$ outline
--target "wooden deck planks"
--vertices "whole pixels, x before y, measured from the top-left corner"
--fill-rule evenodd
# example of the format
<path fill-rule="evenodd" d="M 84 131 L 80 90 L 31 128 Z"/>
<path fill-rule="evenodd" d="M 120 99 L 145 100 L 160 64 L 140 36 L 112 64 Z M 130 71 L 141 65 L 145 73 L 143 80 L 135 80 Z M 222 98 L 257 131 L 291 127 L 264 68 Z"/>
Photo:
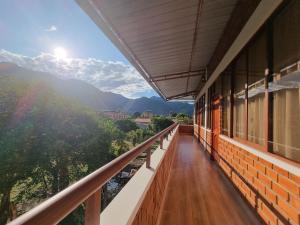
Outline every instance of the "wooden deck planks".
<path fill-rule="evenodd" d="M 181 135 L 179 139 L 178 146 L 175 157 L 170 176 L 170 180 L 166 192 L 165 200 L 158 223 L 160 225 L 255 225 L 261 223 L 254 211 L 245 203 L 229 181 L 215 163 L 210 161 L 208 156 L 201 148 L 194 137 L 190 135 Z"/>

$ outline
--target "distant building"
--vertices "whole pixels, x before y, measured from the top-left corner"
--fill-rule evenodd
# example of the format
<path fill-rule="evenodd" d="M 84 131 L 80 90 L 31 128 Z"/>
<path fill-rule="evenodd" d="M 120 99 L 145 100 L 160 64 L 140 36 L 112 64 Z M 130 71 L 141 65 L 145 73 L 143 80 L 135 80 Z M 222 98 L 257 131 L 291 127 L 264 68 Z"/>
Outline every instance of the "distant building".
<path fill-rule="evenodd" d="M 129 117 L 128 114 L 124 113 L 126 112 L 114 111 L 102 111 L 101 114 L 106 116 L 114 120 L 118 120 L 127 119 Z"/>
<path fill-rule="evenodd" d="M 154 114 L 151 110 L 146 110 L 148 111 L 143 112 L 141 116 L 143 118 L 151 118 L 155 115 Z"/>

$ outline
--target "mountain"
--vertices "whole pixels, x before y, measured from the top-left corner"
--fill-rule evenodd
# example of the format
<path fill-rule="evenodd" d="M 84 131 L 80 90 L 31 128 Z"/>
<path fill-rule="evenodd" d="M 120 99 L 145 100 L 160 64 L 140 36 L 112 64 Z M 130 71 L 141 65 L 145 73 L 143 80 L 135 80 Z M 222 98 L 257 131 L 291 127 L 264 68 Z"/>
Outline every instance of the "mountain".
<path fill-rule="evenodd" d="M 182 112 L 191 115 L 194 107 L 190 104 L 181 102 L 166 102 L 159 97 L 150 97 L 152 98 L 143 97 L 135 99 L 130 99 L 123 96 L 122 95 L 109 92 L 104 92 L 89 84 L 83 81 L 71 79 L 65 80 L 59 78 L 49 73 L 39 72 L 23 68 L 11 63 L 0 63 L 0 78 L 7 76 L 26 82 L 41 82 L 46 85 L 48 85 L 58 94 L 76 101 L 96 111 L 117 110 L 132 114 L 135 112 L 142 112 L 150 110 L 155 114 L 163 115 L 167 115 L 171 112 Z"/>

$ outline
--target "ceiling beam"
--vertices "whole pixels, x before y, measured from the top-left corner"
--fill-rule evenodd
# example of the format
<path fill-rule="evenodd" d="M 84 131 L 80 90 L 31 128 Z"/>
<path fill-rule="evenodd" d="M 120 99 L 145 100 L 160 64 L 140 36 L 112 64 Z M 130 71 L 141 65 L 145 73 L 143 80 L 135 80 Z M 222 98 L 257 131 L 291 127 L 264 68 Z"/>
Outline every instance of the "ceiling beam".
<path fill-rule="evenodd" d="M 171 96 L 170 96 L 166 98 L 168 101 L 174 99 L 176 99 L 189 96 L 193 96 L 193 98 L 195 97 L 197 93 L 195 92 L 197 91 L 189 91 L 191 92 L 186 92 Z"/>
<path fill-rule="evenodd" d="M 196 74 L 189 74 L 177 76 L 171 77 L 154 78 L 152 78 L 150 79 L 152 83 L 153 82 L 157 82 L 170 80 L 177 79 L 186 78 L 200 76 L 198 77 L 202 76 L 201 77 L 205 76 L 205 73 L 200 73 Z"/>
<path fill-rule="evenodd" d="M 166 78 L 170 77 L 183 75 L 188 74 L 196 74 L 205 72 L 206 69 L 204 68 L 200 68 L 202 69 L 192 71 L 188 71 L 180 72 L 169 74 L 153 75 L 152 78 Z"/>
<path fill-rule="evenodd" d="M 200 21 L 200 14 L 202 11 L 203 1 L 205 0 L 198 0 L 197 14 L 196 16 L 195 27 L 193 35 L 193 39 L 191 52 L 190 56 L 189 71 L 191 70 L 192 66 L 193 59 L 195 50 L 196 42 L 197 40 L 198 28 Z M 188 77 L 186 84 L 186 92 L 187 92 L 189 84 L 189 79 Z"/>

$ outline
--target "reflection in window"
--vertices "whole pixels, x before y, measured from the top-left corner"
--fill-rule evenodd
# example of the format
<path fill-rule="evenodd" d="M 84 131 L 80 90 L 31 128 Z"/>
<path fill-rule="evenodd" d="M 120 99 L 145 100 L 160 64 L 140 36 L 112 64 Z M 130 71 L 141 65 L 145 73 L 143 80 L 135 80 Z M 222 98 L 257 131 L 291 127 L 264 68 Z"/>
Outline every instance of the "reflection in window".
<path fill-rule="evenodd" d="M 264 145 L 264 129 L 263 131 L 264 123 L 263 125 L 264 117 L 263 119 L 264 111 L 264 72 L 267 67 L 267 61 L 266 32 L 261 33 L 249 47 L 248 52 L 248 114 L 248 140 L 257 144 Z"/>
<path fill-rule="evenodd" d="M 287 6 L 274 20 L 274 38 L 273 48 L 274 46 L 274 73 L 275 73 L 273 81 L 270 85 L 270 89 L 273 93 L 273 140 L 271 141 L 273 144 L 273 152 L 281 155 L 287 158 L 300 162 L 300 89 L 300 62 L 300 31 L 299 27 L 300 15 L 300 1 L 296 0 L 292 0 Z"/>
<path fill-rule="evenodd" d="M 230 71 L 227 69 L 222 75 L 222 103 L 221 101 L 222 107 L 221 126 L 221 130 L 222 134 L 229 136 L 230 118 L 230 98 L 231 80 L 231 71 Z"/>
<path fill-rule="evenodd" d="M 203 126 L 204 128 L 205 124 L 205 96 L 204 94 L 201 98 L 201 126 Z"/>
<path fill-rule="evenodd" d="M 247 60 L 245 52 L 238 57 L 238 58 L 235 65 L 234 82 L 235 80 L 234 102 L 234 110 L 233 108 L 234 113 L 233 130 L 233 134 L 235 137 L 244 138 L 245 136 L 245 90 L 244 92 L 246 82 L 247 80 Z"/>
<path fill-rule="evenodd" d="M 273 98 L 273 152 L 294 160 L 300 161 L 300 98 L 300 71 L 296 74 L 290 74 L 277 81 L 276 78 L 272 84 L 272 88 L 274 89 Z"/>

